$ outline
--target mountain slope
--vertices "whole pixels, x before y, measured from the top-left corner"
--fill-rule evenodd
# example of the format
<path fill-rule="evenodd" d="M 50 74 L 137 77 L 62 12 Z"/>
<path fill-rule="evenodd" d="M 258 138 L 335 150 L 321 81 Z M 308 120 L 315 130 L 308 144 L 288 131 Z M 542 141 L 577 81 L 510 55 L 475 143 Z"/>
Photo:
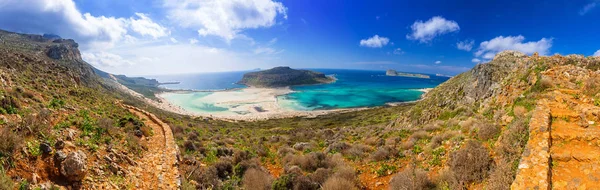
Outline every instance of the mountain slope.
<path fill-rule="evenodd" d="M 103 80 L 96 72 L 94 68 L 81 59 L 77 43 L 71 40 L 47 38 L 37 35 L 20 34 L 4 31 L 0 31 L 0 127 L 0 136 L 3 140 L 0 144 L 0 177 L 3 181 L 0 189 L 20 186 L 26 189 L 40 187 L 48 188 L 59 186 L 75 189 L 89 189 L 100 187 L 118 189 L 136 186 L 123 180 L 142 180 L 136 176 L 129 175 L 140 165 L 146 164 L 142 158 L 148 155 L 150 143 L 145 139 L 152 139 L 158 132 L 127 109 L 114 102 L 124 100 L 133 104 L 139 100 L 117 90 L 115 81 Z M 151 170 L 155 175 L 161 172 Z M 174 179 L 164 178 L 173 183 Z"/>

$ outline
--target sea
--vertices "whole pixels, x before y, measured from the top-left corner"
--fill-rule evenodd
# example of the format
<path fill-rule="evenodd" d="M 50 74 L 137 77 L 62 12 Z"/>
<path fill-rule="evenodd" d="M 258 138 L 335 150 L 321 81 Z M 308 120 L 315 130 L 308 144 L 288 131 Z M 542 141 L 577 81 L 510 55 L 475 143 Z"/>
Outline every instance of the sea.
<path fill-rule="evenodd" d="M 308 69 L 314 71 L 321 72 L 327 75 L 331 75 L 338 79 L 335 82 L 327 84 L 296 86 L 290 87 L 294 92 L 277 97 L 280 106 L 291 109 L 296 110 L 308 111 L 313 110 L 325 110 L 347 108 L 353 108 L 381 106 L 390 103 L 406 102 L 415 101 L 421 98 L 424 89 L 433 88 L 449 79 L 448 77 L 429 75 L 430 79 L 393 76 L 386 76 L 385 71 L 363 70 L 328 69 Z M 207 91 L 188 96 L 191 99 L 183 100 L 178 97 L 176 104 L 185 104 L 186 101 L 204 105 L 200 107 L 194 106 L 195 109 L 205 112 L 218 112 L 223 110 L 210 104 L 194 101 L 193 97 L 209 95 L 213 91 L 242 88 L 247 88 L 243 85 L 235 84 L 242 78 L 244 74 L 251 71 L 241 71 L 239 72 L 205 73 L 196 74 L 174 75 L 145 76 L 149 78 L 154 78 L 161 82 L 179 82 L 179 84 L 170 84 L 161 86 L 170 89 L 195 90 Z"/>

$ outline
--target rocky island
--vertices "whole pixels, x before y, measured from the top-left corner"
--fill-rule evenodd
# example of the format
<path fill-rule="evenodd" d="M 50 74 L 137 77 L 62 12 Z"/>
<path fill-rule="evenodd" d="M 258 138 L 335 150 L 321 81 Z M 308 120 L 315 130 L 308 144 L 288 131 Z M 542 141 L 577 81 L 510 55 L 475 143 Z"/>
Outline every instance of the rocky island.
<path fill-rule="evenodd" d="M 389 68 L 386 72 L 386 76 L 398 76 L 407 77 L 420 78 L 424 78 L 429 79 L 430 77 L 430 76 L 422 74 L 406 73 L 402 72 L 398 72 L 394 70 L 390 69 Z"/>
<path fill-rule="evenodd" d="M 289 67 L 276 67 L 268 70 L 246 73 L 243 78 L 237 83 L 252 87 L 272 88 L 299 85 L 304 85 L 319 84 L 333 82 L 334 78 L 326 76 L 325 74 L 313 71 L 305 70 L 296 70 Z"/>

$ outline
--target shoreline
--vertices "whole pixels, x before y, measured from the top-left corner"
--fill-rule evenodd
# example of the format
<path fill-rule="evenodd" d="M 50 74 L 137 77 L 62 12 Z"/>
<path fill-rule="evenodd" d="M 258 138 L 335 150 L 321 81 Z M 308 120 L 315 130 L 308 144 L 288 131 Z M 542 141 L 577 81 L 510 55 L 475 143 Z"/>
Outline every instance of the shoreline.
<path fill-rule="evenodd" d="M 158 93 L 154 95 L 161 101 L 154 103 L 158 108 L 169 111 L 185 115 L 235 121 L 252 121 L 284 118 L 297 117 L 305 117 L 310 118 L 335 113 L 341 113 L 364 110 L 372 109 L 384 106 L 398 106 L 415 103 L 421 100 L 423 96 L 429 92 L 433 88 L 414 89 L 423 92 L 420 99 L 414 101 L 400 102 L 391 102 L 380 106 L 370 107 L 345 108 L 326 110 L 296 110 L 281 105 L 277 97 L 295 92 L 290 87 L 276 88 L 263 88 L 249 87 L 235 89 L 208 91 L 201 91 L 179 90 Z M 204 101 L 217 107 L 227 108 L 227 111 L 220 112 L 211 112 L 191 111 L 168 100 L 166 96 L 174 95 L 183 96 L 196 92 L 210 92 L 211 94 L 201 97 Z M 183 102 L 190 102 L 188 100 Z"/>

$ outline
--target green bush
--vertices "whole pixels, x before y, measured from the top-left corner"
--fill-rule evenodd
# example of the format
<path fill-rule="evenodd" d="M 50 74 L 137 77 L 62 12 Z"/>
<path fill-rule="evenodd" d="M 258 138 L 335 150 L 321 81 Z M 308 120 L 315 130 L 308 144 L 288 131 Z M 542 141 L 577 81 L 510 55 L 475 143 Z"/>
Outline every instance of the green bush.
<path fill-rule="evenodd" d="M 52 99 L 49 104 L 48 107 L 54 109 L 62 108 L 65 104 L 65 102 L 61 99 Z"/>
<path fill-rule="evenodd" d="M 292 178 L 293 180 L 294 175 L 292 174 L 289 174 L 281 176 L 273 182 L 272 186 L 272 190 L 285 190 L 292 189 L 293 187 Z"/>

